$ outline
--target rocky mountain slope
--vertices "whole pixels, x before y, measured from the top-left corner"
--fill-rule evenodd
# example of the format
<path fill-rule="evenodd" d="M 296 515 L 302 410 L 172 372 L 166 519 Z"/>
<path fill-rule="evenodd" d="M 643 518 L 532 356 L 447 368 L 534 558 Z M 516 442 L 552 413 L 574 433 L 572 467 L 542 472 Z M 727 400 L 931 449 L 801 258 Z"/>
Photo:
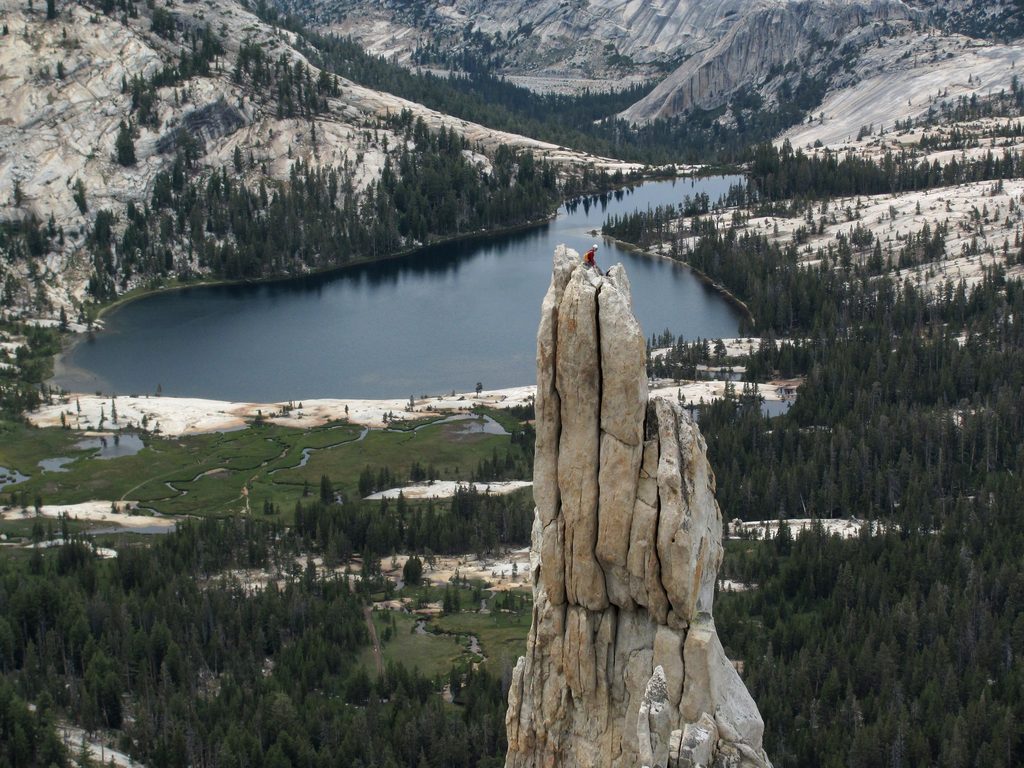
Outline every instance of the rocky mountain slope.
<path fill-rule="evenodd" d="M 379 177 L 389 157 L 396 161 L 404 146 L 389 119 L 405 110 L 432 130 L 449 129 L 472 145 L 481 168 L 501 145 L 528 150 L 563 167 L 618 167 L 622 165 L 452 118 L 396 97 L 322 74 L 301 51 L 297 36 L 263 21 L 243 4 L 232 0 L 184 5 L 165 3 L 105 3 L 56 2 L 50 14 L 43 2 L 32 3 L 0 1 L 0 102 L 0 222 L 37 222 L 48 227 L 48 241 L 35 259 L 22 259 L 0 240 L 0 285 L 6 286 L 8 303 L 56 318 L 59 307 L 70 311 L 82 301 L 91 268 L 85 249 L 99 211 L 113 213 L 115 234 L 124 230 L 128 205 L 147 206 L 160 173 L 170 171 L 185 140 L 196 178 L 235 164 L 238 182 L 284 184 L 299 162 L 305 168 L 338 168 L 358 194 Z M 251 59 L 256 49 L 277 75 L 288 71 L 317 86 L 318 109 L 293 115 L 281 112 L 278 83 L 258 87 L 239 70 L 243 48 Z M 123 125 L 129 129 L 132 162 L 118 154 Z M 172 258 L 198 264 L 184 246 L 172 243 Z"/>
<path fill-rule="evenodd" d="M 715 110 L 738 99 L 767 109 L 792 108 L 813 114 L 825 93 L 840 94 L 875 73 L 887 73 L 895 81 L 893 89 L 917 99 L 927 96 L 916 76 L 940 57 L 949 69 L 968 70 L 979 46 L 1006 65 L 1009 46 L 997 44 L 1022 35 L 1020 5 L 1006 0 L 967 3 L 957 0 L 720 0 L 705 3 L 683 0 L 637 3 L 624 0 L 598 0 L 483 3 L 478 0 L 401 3 L 394 0 L 279 0 L 279 4 L 318 25 L 352 35 L 378 53 L 425 66 L 459 65 L 454 52 L 468 51 L 516 81 L 543 90 L 563 90 L 572 87 L 613 88 L 642 79 L 660 81 L 654 91 L 620 115 L 631 122 L 643 123 L 696 109 Z M 946 77 L 938 87 L 957 81 Z"/>
<path fill-rule="evenodd" d="M 718 107 L 742 89 L 749 89 L 765 96 L 774 96 L 783 83 L 796 84 L 801 80 L 827 77 L 842 57 L 878 39 L 884 29 L 886 35 L 907 28 L 920 17 L 901 2 L 877 0 L 862 3 L 813 0 L 809 2 L 765 2 L 752 5 L 714 44 L 695 54 L 665 78 L 654 91 L 622 114 L 630 122 L 643 122 L 696 109 L 712 109 Z"/>
<path fill-rule="evenodd" d="M 1011 91 L 1020 65 L 1024 65 L 1024 47 L 1014 44 L 991 44 L 958 35 L 943 35 L 921 32 L 879 41 L 861 61 L 862 66 L 856 74 L 828 92 L 805 123 L 795 126 L 785 133 L 797 147 L 820 142 L 827 145 L 852 140 L 865 127 L 869 130 L 891 130 L 897 122 L 925 120 L 931 116 L 939 118 L 943 110 L 957 104 L 960 100 L 985 99 L 994 94 Z"/>
<path fill-rule="evenodd" d="M 534 475 L 535 515 L 531 556 L 534 608 L 526 655 L 516 663 L 509 692 L 507 767 L 558 766 L 728 766 L 764 768 L 770 764 L 762 748 L 763 722 L 753 701 L 724 652 L 711 614 L 717 571 L 722 559 L 722 517 L 714 497 L 715 483 L 699 429 L 674 401 L 658 396 L 648 401 L 644 335 L 632 314 L 629 282 L 620 264 L 602 278 L 579 264 L 578 254 L 563 247 L 556 251 L 551 285 L 543 303 L 538 339 L 537 436 Z"/>
<path fill-rule="evenodd" d="M 529 70 L 544 68 L 561 69 L 581 76 L 612 73 L 618 65 L 640 66 L 643 71 L 653 72 L 673 66 L 679 59 L 713 43 L 744 13 L 751 0 L 657 0 L 641 3 L 624 0 L 586 0 L 574 2 L 486 2 L 482 0 L 457 0 L 453 3 L 346 0 L 282 0 L 280 5 L 316 23 L 353 34 L 377 52 L 409 60 L 414 48 L 438 41 L 498 52 L 507 66 Z"/>
<path fill-rule="evenodd" d="M 985 3 L 974 0 L 908 0 L 909 4 L 927 11 L 936 25 L 945 31 L 998 41 L 1007 41 L 1020 37 L 1024 32 L 1024 4 L 1019 0 L 989 0 Z"/>

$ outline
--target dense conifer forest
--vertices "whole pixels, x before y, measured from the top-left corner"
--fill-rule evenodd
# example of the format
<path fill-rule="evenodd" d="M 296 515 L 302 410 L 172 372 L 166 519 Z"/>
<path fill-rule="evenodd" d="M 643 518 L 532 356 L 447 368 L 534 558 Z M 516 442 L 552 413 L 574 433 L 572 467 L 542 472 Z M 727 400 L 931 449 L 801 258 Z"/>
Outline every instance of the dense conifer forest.
<path fill-rule="evenodd" d="M 336 267 L 359 260 L 380 258 L 443 237 L 535 221 L 548 215 L 558 201 L 561 187 L 551 166 L 526 153 L 519 155 L 505 148 L 498 149 L 490 175 L 466 159 L 467 144 L 453 132 L 430 133 L 423 122 L 405 111 L 393 120 L 412 148 L 404 149 L 394 167 L 387 160 L 381 178 L 356 195 L 351 168 L 314 169 L 296 161 L 287 185 L 247 184 L 237 176 L 250 162 L 239 156 L 232 173 L 226 167 L 199 181 L 192 178 L 194 157 L 181 146 L 171 170 L 158 175 L 149 207 L 128 206 L 126 230 L 117 242 L 108 216 L 98 215 L 90 240 L 94 269 L 89 291 L 98 300 L 109 299 L 137 273 L 148 277 L 173 276 L 186 280 L 203 272 L 234 280 L 300 274 Z"/>
<path fill-rule="evenodd" d="M 66 535 L 67 543 L 46 553 L 36 549 L 30 558 L 0 557 L 0 712 L 0 764 L 15 766 L 69 765 L 69 757 L 55 739 L 51 725 L 59 712 L 88 729 L 111 729 L 122 734 L 120 747 L 149 765 L 288 766 L 497 766 L 504 756 L 504 693 L 500 679 L 482 670 L 461 670 L 455 705 L 446 704 L 438 692 L 443 682 L 391 664 L 380 678 L 372 678 L 356 656 L 369 642 L 362 610 L 368 593 L 382 588 L 378 560 L 367 550 L 363 578 L 350 584 L 346 575 L 315 568 L 311 556 L 319 551 L 317 535 L 307 535 L 308 516 L 293 530 L 251 522 L 209 520 L 185 526 L 149 546 L 123 547 L 115 561 L 96 560 L 90 545 Z M 279 586 L 272 578 L 264 590 L 251 588 L 248 574 L 268 571 L 290 574 Z M 29 696 L 37 708 L 31 713 L 21 695 Z"/>
<path fill-rule="evenodd" d="M 721 635 L 765 717 L 767 751 L 776 766 L 1009 768 L 1024 762 L 1024 524 L 1024 286 L 994 266 L 975 288 L 950 282 L 934 296 L 901 278 L 898 270 L 931 260 L 943 249 L 943 229 L 922 230 L 891 253 L 858 234 L 818 253 L 815 266 L 802 266 L 796 249 L 709 218 L 711 200 L 684 203 L 696 245 L 673 252 L 743 300 L 764 343 L 745 366 L 747 379 L 804 376 L 797 401 L 786 415 L 767 419 L 750 389 L 696 410 L 717 476 L 718 499 L 727 519 L 856 517 L 868 521 L 860 537 L 843 541 L 815 526 L 795 536 L 786 528 L 769 540 L 730 540 L 722 574 L 751 588 L 717 597 L 716 616 Z M 533 513 L 527 496 L 491 497 L 461 492 L 451 503 L 334 504 L 328 494 L 296 507 L 293 526 L 214 520 L 190 523 L 171 535 L 120 549 L 117 560 L 99 561 L 88 543 L 62 530 L 63 545 L 0 558 L 0 766 L 69 766 L 73 759 L 54 734 L 58 717 L 121 735 L 121 748 L 152 766 L 495 766 L 503 764 L 506 680 L 487 671 L 459 670 L 452 704 L 438 695 L 445 683 L 394 665 L 377 680 L 357 658 L 369 643 L 363 611 L 372 590 L 385 591 L 379 560 L 398 548 L 431 556 L 528 542 Z M 549 165 L 501 149 L 487 175 L 465 157 L 474 149 L 449 132 L 432 134 L 406 112 L 392 118 L 409 147 L 361 199 L 352 194 L 351 169 L 296 166 L 286 186 L 244 181 L 253 161 L 239 153 L 233 166 L 195 178 L 196 149 L 182 133 L 174 143 L 175 161 L 145 206 L 129 206 L 121 235 L 111 211 L 98 211 L 89 241 L 95 299 L 106 300 L 132 276 L 189 278 L 201 269 L 228 279 L 299 273 L 384 255 L 437 238 L 538 219 L 560 199 L 611 182 L 587 177 L 560 188 Z M 532 97 L 481 70 L 462 81 L 404 72 L 342 40 L 304 33 L 308 54 L 334 72 L 399 93 L 418 89 L 433 105 L 482 122 L 616 155 L 647 159 L 749 159 L 750 181 L 727 199 L 765 213 L 804 216 L 820 200 L 1022 176 L 1021 156 L 997 151 L 977 161 L 924 164 L 906 155 L 868 160 L 746 145 L 776 132 L 819 95 L 820 83 L 806 82 L 775 112 L 740 96 L 740 122 L 723 129 L 709 113 L 633 131 L 593 115 L 618 108 L 617 96 Z M 268 91 L 281 115 L 315 116 L 338 86 L 243 49 L 234 76 Z M 60 331 L 16 325 L 28 341 L 0 383 L 2 415 L 13 419 L 36 404 Z M 193 30 L 177 66 L 126 83 L 140 124 L 152 119 L 154 89 L 202 71 L 218 53 L 209 31 Z M 0 246 L 25 259 L 42 256 L 64 234 L 31 218 L 0 232 Z M 610 221 L 605 232 L 642 245 L 664 239 L 678 207 Z M 725 356 L 669 336 L 658 343 L 674 347 L 650 372 L 672 378 Z M 478 477 L 522 475 L 532 433 L 522 430 L 516 451 L 480 462 Z M 355 555 L 364 569 L 358 583 L 333 569 Z M 967 119 L 992 113 L 984 104 L 960 103 L 954 113 Z M 254 573 L 285 571 L 262 590 L 248 586 Z M 154 14 L 154 32 L 177 36 L 173 20 Z M 1018 242 L 1004 253 L 1004 266 L 1024 262 L 1024 248 Z M 380 471 L 360 479 L 361 491 L 388 484 Z M 107 0 L 101 6 L 131 14 L 135 4 Z M 964 140 L 953 135 L 932 145 L 958 149 Z M 34 539 L 55 538 L 40 522 Z"/>
<path fill-rule="evenodd" d="M 362 504 L 343 508 L 314 501 L 307 505 L 299 504 L 295 511 L 295 531 L 331 556 L 332 562 L 343 563 L 355 553 L 371 552 L 379 557 L 394 552 L 414 552 L 440 554 L 495 551 L 501 545 L 513 544 L 524 545 L 529 542 L 533 518 L 532 500 L 528 494 L 501 496 L 480 493 L 473 490 L 459 490 L 449 503 L 410 504 L 401 496 L 396 500 Z"/>
<path fill-rule="evenodd" d="M 720 600 L 716 616 L 730 651 L 746 660 L 747 682 L 767 722 L 767 745 L 776 765 L 890 766 L 894 765 L 1011 766 L 1019 764 L 1024 748 L 1018 724 L 1024 714 L 1024 602 L 1021 525 L 1024 364 L 1024 286 L 994 276 L 959 300 L 931 302 L 909 292 L 895 297 L 892 311 L 846 335 L 767 347 L 758 357 L 761 370 L 771 371 L 790 345 L 790 364 L 808 377 L 794 406 L 787 415 L 766 421 L 757 409 L 726 401 L 701 409 L 701 422 L 718 479 L 719 501 L 728 515 L 753 519 L 854 516 L 872 521 L 875 530 L 847 543 L 815 531 L 730 551 L 724 573 L 756 588 Z"/>
<path fill-rule="evenodd" d="M 694 202 L 609 223 L 607 230 L 639 243 L 666 240 L 667 224 L 687 206 L 696 245 L 673 252 L 745 301 L 764 340 L 746 365 L 746 379 L 762 381 L 776 375 L 806 377 L 795 403 L 785 416 L 763 417 L 757 396 L 737 382 L 733 397 L 696 409 L 717 476 L 718 500 L 728 519 L 853 518 L 870 521 L 859 538 L 845 542 L 815 527 L 794 537 L 788 530 L 767 541 L 731 541 L 722 574 L 752 588 L 720 596 L 715 616 L 731 657 L 743 659 L 746 680 L 766 722 L 766 748 L 777 766 L 1014 766 L 1024 757 L 1024 740 L 1017 725 L 1024 716 L 1024 587 L 1019 499 L 1024 495 L 1024 409 L 1024 284 L 1005 278 L 1005 268 L 1024 259 L 1018 242 L 975 288 L 949 282 L 934 295 L 899 277 L 900 266 L 932 260 L 942 251 L 942 230 L 918 233 L 897 253 L 882 254 L 871 238 L 818 250 L 814 267 L 800 264 L 795 246 L 784 247 L 732 225 L 719 227 Z M 792 216 L 813 209 L 815 201 L 831 196 L 928 187 L 950 172 L 956 180 L 1020 176 L 1019 157 L 991 157 L 975 163 L 925 168 L 891 157 L 878 164 L 856 159 L 808 158 L 786 148 L 758 150 L 749 185 L 732 196 L 768 206 L 802 190 L 802 200 L 784 202 Z M 672 349 L 650 365 L 652 374 L 671 377 L 692 374 L 698 363 L 722 362 L 708 343 L 688 343 L 665 334 L 651 341 Z"/>
<path fill-rule="evenodd" d="M 51 375 L 53 358 L 61 349 L 61 339 L 59 329 L 43 328 L 21 323 L 2 323 L 0 329 L 24 337 L 27 343 L 16 350 L 11 368 L 0 368 L 0 440 L 5 431 L 4 420 L 18 420 L 25 411 L 36 408 L 42 400 L 42 393 L 46 390 L 45 380 Z"/>
<path fill-rule="evenodd" d="M 750 144 L 769 139 L 800 120 L 807 110 L 820 103 L 828 77 L 803 78 L 794 86 L 781 86 L 775 105 L 767 105 L 751 88 L 736 94 L 727 106 L 712 110 L 692 110 L 686 115 L 656 120 L 645 126 L 632 125 L 616 115 L 647 94 L 656 82 L 607 93 L 589 92 L 578 95 L 538 94 L 511 83 L 495 73 L 494 63 L 480 56 L 460 57 L 467 70 L 449 78 L 421 70 L 411 71 L 383 57 L 370 55 L 352 40 L 310 31 L 296 15 L 280 13 L 274 5 L 261 1 L 256 10 L 263 19 L 299 35 L 299 49 L 317 65 L 367 87 L 393 93 L 449 114 L 496 128 L 606 156 L 648 164 L 707 163 L 729 163 L 741 160 Z M 422 62 L 437 60 L 425 48 L 416 55 Z M 735 119 L 719 121 L 728 111 Z"/>

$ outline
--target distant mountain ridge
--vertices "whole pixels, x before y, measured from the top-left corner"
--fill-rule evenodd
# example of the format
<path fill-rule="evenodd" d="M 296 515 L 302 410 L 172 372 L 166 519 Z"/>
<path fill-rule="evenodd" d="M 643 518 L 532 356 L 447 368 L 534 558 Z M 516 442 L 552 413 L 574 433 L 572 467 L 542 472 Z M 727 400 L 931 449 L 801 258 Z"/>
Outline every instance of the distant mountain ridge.
<path fill-rule="evenodd" d="M 153 274 L 195 275 L 210 272 L 214 246 L 200 254 L 196 242 L 217 239 L 216 250 L 230 253 L 237 237 L 198 209 L 190 226 L 168 215 L 161 226 L 152 210 L 169 204 L 168 180 L 181 193 L 186 182 L 209 178 L 229 189 L 288 189 L 297 170 L 335 175 L 336 199 L 354 206 L 390 167 L 397 167 L 406 148 L 398 116 L 408 115 L 407 127 L 420 120 L 428 133 L 449 132 L 468 145 L 466 161 L 486 174 L 499 147 L 529 151 L 561 168 L 608 167 L 608 162 L 551 144 L 457 119 L 399 97 L 359 85 L 315 66 L 316 52 L 299 36 L 262 19 L 252 6 L 236 0 L 213 0 L 200 4 L 98 0 L 94 3 L 68 2 L 0 5 L 0 100 L 4 105 L 0 138 L 0 311 L 56 317 L 61 308 L 72 317 L 95 292 L 98 273 L 109 292 L 143 286 Z M 275 268 L 284 274 L 308 269 L 292 254 Z"/>
<path fill-rule="evenodd" d="M 674 71 L 649 95 L 622 114 L 632 122 L 645 122 L 658 117 L 668 117 L 694 108 L 711 109 L 719 106 L 745 88 L 759 91 L 762 96 L 770 96 L 785 83 L 795 85 L 804 79 L 827 78 L 850 53 L 871 44 L 880 36 L 906 30 L 925 21 L 924 15 L 911 9 L 899 0 L 866 0 L 862 2 L 843 2 L 835 0 L 810 0 L 795 2 L 764 0 L 752 5 L 715 44 L 690 58 Z"/>
<path fill-rule="evenodd" d="M 769 106 L 801 86 L 821 91 L 850 85 L 860 72 L 876 66 L 870 49 L 880 41 L 922 34 L 974 39 L 992 43 L 1020 37 L 1023 0 L 763 0 L 658 0 L 640 3 L 627 0 L 540 0 L 536 1 L 432 0 L 276 0 L 277 6 L 319 27 L 355 37 L 372 51 L 411 65 L 460 67 L 459 55 L 475 57 L 517 81 L 543 90 L 575 81 L 582 87 L 608 87 L 649 77 L 662 81 L 653 92 L 621 114 L 632 122 L 642 123 L 695 109 L 716 110 L 748 91 Z"/>

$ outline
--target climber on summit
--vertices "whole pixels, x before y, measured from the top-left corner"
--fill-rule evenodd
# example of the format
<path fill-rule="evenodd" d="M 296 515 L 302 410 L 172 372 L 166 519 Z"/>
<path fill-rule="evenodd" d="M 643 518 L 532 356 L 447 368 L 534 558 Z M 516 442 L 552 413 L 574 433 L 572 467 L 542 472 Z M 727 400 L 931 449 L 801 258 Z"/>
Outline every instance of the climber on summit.
<path fill-rule="evenodd" d="M 595 270 L 599 276 L 604 275 L 596 263 L 595 257 L 598 245 L 594 243 L 590 250 L 585 253 L 583 258 L 586 266 Z"/>

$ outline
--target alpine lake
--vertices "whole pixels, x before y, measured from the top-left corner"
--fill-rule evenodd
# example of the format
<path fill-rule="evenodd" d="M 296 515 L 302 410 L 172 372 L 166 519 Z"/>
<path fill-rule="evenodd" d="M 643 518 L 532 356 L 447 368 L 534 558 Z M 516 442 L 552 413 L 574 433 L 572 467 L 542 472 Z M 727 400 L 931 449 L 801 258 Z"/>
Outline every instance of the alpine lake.
<path fill-rule="evenodd" d="M 327 397 L 386 398 L 471 390 L 479 382 L 489 389 L 529 384 L 535 380 L 535 338 L 540 303 L 549 283 L 553 250 L 561 242 L 581 253 L 598 242 L 597 263 L 604 269 L 623 262 L 632 285 L 635 312 L 647 336 L 668 329 L 689 339 L 737 336 L 741 311 L 681 264 L 621 248 L 597 235 L 607 217 L 681 202 L 704 192 L 714 202 L 742 177 L 721 176 L 654 182 L 563 205 L 552 221 L 527 229 L 430 246 L 400 257 L 305 278 L 254 284 L 194 287 L 154 294 L 118 307 L 104 317 L 105 328 L 72 347 L 59 359 L 53 384 L 70 391 L 124 395 L 153 393 L 234 401 L 268 402 Z"/>
<path fill-rule="evenodd" d="M 115 407 L 125 397 L 177 396 L 264 403 L 320 398 L 401 398 L 472 390 L 478 382 L 489 389 L 527 385 L 535 380 L 535 337 L 541 300 L 549 285 L 553 251 L 561 242 L 582 253 L 597 241 L 599 267 L 623 262 L 632 285 L 635 311 L 647 335 L 668 329 L 689 338 L 736 337 L 742 318 L 740 310 L 681 264 L 619 247 L 597 234 L 607 217 L 682 201 L 703 192 L 714 202 L 740 179 L 734 176 L 654 182 L 564 205 L 550 222 L 523 230 L 441 244 L 393 259 L 302 279 L 246 285 L 196 287 L 148 295 L 110 311 L 102 329 L 71 346 L 58 361 L 55 384 L 73 393 L 103 392 L 106 420 L 80 422 L 74 396 L 63 406 L 69 429 L 20 429 L 0 446 L 0 488 L 11 505 L 0 534 L 26 535 L 37 522 L 30 507 L 40 499 L 50 517 L 62 506 L 104 500 L 125 505 L 125 511 L 159 516 L 262 514 L 287 521 L 296 505 L 329 480 L 334 498 L 351 499 L 365 495 L 363 473 L 387 471 L 397 484 L 433 468 L 437 480 L 464 481 L 487 474 L 488 463 L 504 462 L 503 477 L 528 478 L 533 450 L 513 433 L 525 429 L 517 417 L 500 409 L 452 420 L 436 414 L 405 414 L 388 428 L 367 430 L 343 421 L 305 427 L 264 424 L 258 428 L 171 437 L 159 434 L 159 421 L 142 434 L 117 422 Z M 167 531 L 166 526 L 146 529 L 142 520 L 130 520 L 136 533 Z M 111 518 L 98 528 L 83 521 L 72 526 L 104 531 L 117 522 Z"/>
<path fill-rule="evenodd" d="M 420 413 L 382 429 L 367 429 L 343 421 L 299 427 L 263 423 L 235 431 L 174 436 L 120 429 L 114 409 L 123 397 L 183 396 L 235 401 L 280 402 L 314 398 L 399 398 L 473 389 L 478 382 L 488 389 L 531 384 L 535 378 L 535 337 L 540 304 L 550 279 L 553 250 L 562 242 L 581 253 L 598 242 L 597 262 L 603 269 L 622 261 L 632 284 L 634 309 L 647 335 L 668 329 L 689 339 L 737 336 L 742 312 L 681 264 L 621 248 L 597 235 L 606 217 L 683 201 L 703 192 L 716 201 L 739 176 L 655 182 L 564 205 L 550 222 L 527 229 L 428 247 L 402 257 L 302 279 L 246 285 L 196 287 L 150 295 L 110 311 L 102 329 L 70 347 L 58 361 L 55 384 L 72 392 L 103 392 L 108 421 L 81 426 L 74 396 L 64 402 L 69 429 L 31 429 L 20 425 L 0 446 L 0 491 L 9 505 L 0 524 L 0 545 L 7 556 L 27 557 L 35 539 L 58 544 L 65 532 L 88 533 L 107 555 L 138 544 L 139 535 L 168 533 L 182 518 L 244 516 L 287 524 L 295 522 L 295 508 L 319 498 L 349 501 L 421 474 L 456 482 L 479 477 L 501 461 L 502 477 L 529 478 L 533 450 L 519 417 L 501 409 L 450 417 Z M 485 664 L 498 670 L 521 653 L 530 621 L 528 550 L 501 551 L 477 563 L 471 579 L 456 587 L 465 608 L 425 622 L 400 611 L 375 611 L 372 618 L 382 639 L 378 659 L 367 650 L 362 661 L 367 667 L 399 660 L 427 675 L 447 675 L 453 664 Z M 446 586 L 402 587 L 400 563 L 394 559 L 387 574 L 399 586 L 392 597 L 441 601 Z M 509 514 L 532 516 L 531 488 L 522 488 L 509 497 Z M 96 504 L 112 512 L 93 519 L 64 514 L 65 505 Z M 459 573 L 459 557 L 440 558 Z M 417 508 L 432 502 L 409 500 Z M 374 487 L 364 488 L 369 471 Z"/>

